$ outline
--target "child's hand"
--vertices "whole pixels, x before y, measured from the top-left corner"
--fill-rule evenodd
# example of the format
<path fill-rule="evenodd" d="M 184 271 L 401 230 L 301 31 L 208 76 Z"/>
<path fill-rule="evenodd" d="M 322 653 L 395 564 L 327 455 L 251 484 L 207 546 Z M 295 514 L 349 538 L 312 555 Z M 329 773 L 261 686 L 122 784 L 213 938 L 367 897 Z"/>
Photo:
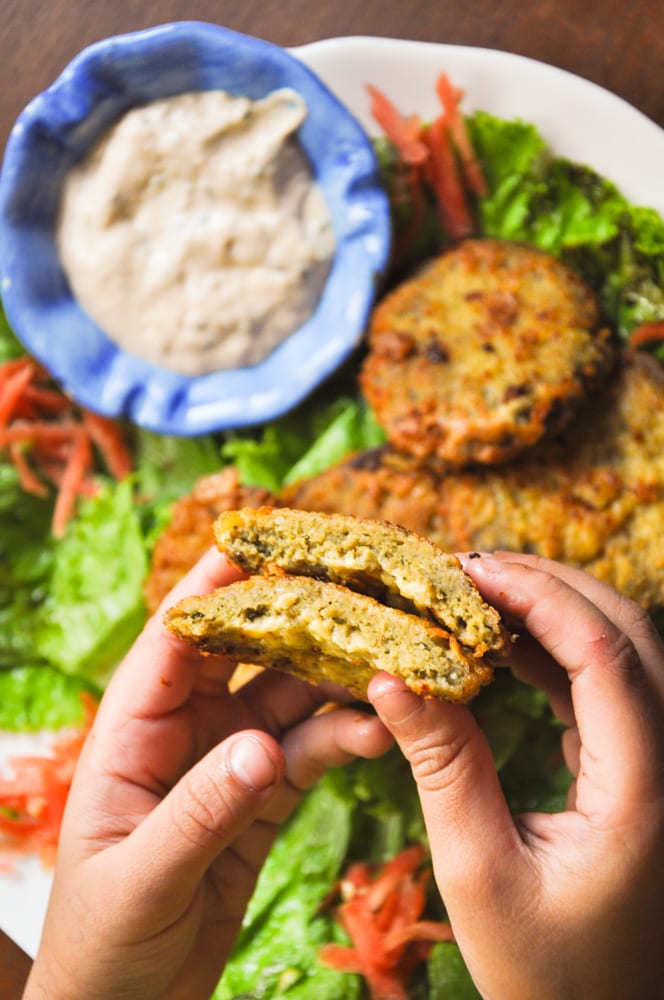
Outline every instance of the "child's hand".
<path fill-rule="evenodd" d="M 63 825 L 53 889 L 42 942 L 24 997 L 54 1000 L 101 1000 L 120 997 L 206 999 L 211 995 L 234 942 L 259 871 L 277 831 L 300 798 L 301 791 L 315 782 L 328 767 L 343 764 L 355 755 L 378 756 L 393 742 L 378 719 L 349 708 L 313 715 L 326 700 L 324 692 L 288 676 L 265 671 L 235 694 L 227 686 L 235 665 L 219 657 L 203 656 L 165 631 L 159 612 L 147 625 L 109 685 L 78 766 Z M 217 551 L 211 550 L 167 599 L 165 606 L 190 593 L 202 593 L 231 582 L 240 575 Z"/>
<path fill-rule="evenodd" d="M 424 810 L 437 882 L 462 952 L 480 993 L 491 1000 L 654 1000 L 664 996 L 662 937 L 664 930 L 664 647 L 645 612 L 588 575 L 540 559 L 503 553 L 494 557 L 464 558 L 464 564 L 487 600 L 530 633 L 517 641 L 513 659 L 515 674 L 547 691 L 554 710 L 564 724 L 563 751 L 574 778 L 567 811 L 556 815 L 532 813 L 512 819 L 502 793 L 486 741 L 467 708 L 415 697 L 400 681 L 382 673 L 370 684 L 370 700 L 412 764 Z"/>

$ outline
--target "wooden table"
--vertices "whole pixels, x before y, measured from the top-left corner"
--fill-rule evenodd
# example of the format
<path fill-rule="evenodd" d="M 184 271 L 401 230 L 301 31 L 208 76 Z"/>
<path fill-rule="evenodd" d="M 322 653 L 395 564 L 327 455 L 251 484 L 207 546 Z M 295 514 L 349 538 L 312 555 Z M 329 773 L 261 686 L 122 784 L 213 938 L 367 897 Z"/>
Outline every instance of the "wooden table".
<path fill-rule="evenodd" d="M 209 20 L 290 47 L 330 36 L 375 35 L 488 47 L 514 52 L 562 67 L 617 93 L 664 127 L 664 88 L 661 81 L 664 64 L 664 0 L 542 0 L 530 5 L 517 0 L 403 0 L 387 4 L 384 0 L 363 0 L 362 5 L 330 0 L 282 0 L 281 4 L 264 0 L 189 0 L 186 5 L 173 0 L 116 0 L 111 4 L 94 4 L 89 0 L 16 0 L 3 8 L 0 29 L 0 150 L 4 149 L 10 127 L 23 106 L 38 92 L 48 85 L 82 46 L 105 36 L 177 19 Z M 20 997 L 30 963 L 28 958 L 0 931 L 0 1000 L 15 1000 Z"/>

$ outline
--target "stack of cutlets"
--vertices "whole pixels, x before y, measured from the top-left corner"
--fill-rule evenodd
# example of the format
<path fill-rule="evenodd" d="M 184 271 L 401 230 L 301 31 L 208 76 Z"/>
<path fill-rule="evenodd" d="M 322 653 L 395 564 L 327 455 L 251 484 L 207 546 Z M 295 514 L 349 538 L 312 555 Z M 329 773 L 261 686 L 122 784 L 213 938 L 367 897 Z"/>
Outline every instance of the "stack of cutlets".
<path fill-rule="evenodd" d="M 621 349 L 604 326 L 593 294 L 566 267 L 539 251 L 509 243 L 472 240 L 457 246 L 384 298 L 375 311 L 368 336 L 368 353 L 360 375 L 362 389 L 387 433 L 388 445 L 351 456 L 318 476 L 287 488 L 270 503 L 310 511 L 345 513 L 388 521 L 425 536 L 447 551 L 508 549 L 539 554 L 588 571 L 651 610 L 664 604 L 664 371 L 650 355 Z M 167 534 L 155 551 L 154 574 L 159 580 L 163 552 L 179 542 Z M 223 506 L 225 484 L 213 476 L 206 486 Z"/>

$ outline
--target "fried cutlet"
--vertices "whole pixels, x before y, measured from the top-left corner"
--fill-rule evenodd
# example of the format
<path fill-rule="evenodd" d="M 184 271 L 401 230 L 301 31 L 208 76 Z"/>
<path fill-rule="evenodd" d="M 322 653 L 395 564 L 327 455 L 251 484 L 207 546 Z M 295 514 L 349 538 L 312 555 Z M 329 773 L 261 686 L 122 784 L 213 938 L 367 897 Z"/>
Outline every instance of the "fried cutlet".
<path fill-rule="evenodd" d="M 339 512 L 389 520 L 424 535 L 448 551 L 508 549 L 539 554 L 588 571 L 647 608 L 664 606 L 664 372 L 656 360 L 643 353 L 624 353 L 608 384 L 593 398 L 555 441 L 540 444 L 509 465 L 442 474 L 435 468 L 387 447 L 356 455 L 312 479 L 292 486 L 279 498 L 281 502 L 300 509 Z"/>
<path fill-rule="evenodd" d="M 256 575 L 205 595 L 186 598 L 165 613 L 167 627 L 185 641 L 205 651 L 229 655 L 243 661 L 285 671 L 315 682 L 326 680 L 344 686 L 360 698 L 365 698 L 368 681 L 377 670 L 385 670 L 404 679 L 414 691 L 459 702 L 469 701 L 492 676 L 492 667 L 485 660 L 473 658 L 449 633 L 425 619 L 383 605 L 372 598 L 336 584 L 310 577 L 284 575 L 272 576 Z"/>
<path fill-rule="evenodd" d="M 502 463 L 562 428 L 613 367 L 617 350 L 611 331 L 601 324 L 598 304 L 592 291 L 564 263 L 533 247 L 497 240 L 468 240 L 441 255 L 386 296 L 373 311 L 368 334 L 369 351 L 361 371 L 361 387 L 391 443 L 397 449 L 422 459 L 432 457 L 456 467 L 477 463 Z"/>
<path fill-rule="evenodd" d="M 486 604 L 456 558 L 426 539 L 395 525 L 346 515 L 307 512 L 290 509 L 264 507 L 225 512 L 216 519 L 213 530 L 217 546 L 237 565 L 249 573 L 282 572 L 332 581 L 373 597 L 383 603 L 427 618 L 455 636 L 461 644 L 472 648 L 475 655 L 504 652 L 510 641 L 497 612 Z"/>

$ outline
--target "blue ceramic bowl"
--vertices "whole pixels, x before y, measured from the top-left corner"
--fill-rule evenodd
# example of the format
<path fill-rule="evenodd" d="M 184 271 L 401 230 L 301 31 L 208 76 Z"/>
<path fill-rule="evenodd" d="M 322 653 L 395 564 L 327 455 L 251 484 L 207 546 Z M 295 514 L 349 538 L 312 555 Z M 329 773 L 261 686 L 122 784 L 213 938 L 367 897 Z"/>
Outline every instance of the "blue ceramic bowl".
<path fill-rule="evenodd" d="M 188 435 L 252 425 L 281 415 L 304 398 L 346 359 L 361 339 L 378 282 L 388 260 L 390 237 L 389 206 L 381 186 L 370 140 L 352 115 L 307 67 L 278 46 L 207 23 L 180 22 L 101 41 L 82 51 L 49 89 L 37 96 L 21 114 L 9 138 L 0 179 L 0 271 L 2 300 L 11 326 L 26 347 L 81 405 L 110 417 L 125 417 L 156 432 Z M 86 153 L 108 126 L 134 105 L 187 91 L 219 88 L 255 99 L 286 85 L 303 95 L 309 112 L 297 135 L 330 210 L 337 247 L 329 278 L 314 315 L 262 362 L 252 367 L 191 377 L 165 370 L 126 352 L 113 343 L 75 301 L 60 263 L 54 236 L 60 191 L 67 171 Z"/>

